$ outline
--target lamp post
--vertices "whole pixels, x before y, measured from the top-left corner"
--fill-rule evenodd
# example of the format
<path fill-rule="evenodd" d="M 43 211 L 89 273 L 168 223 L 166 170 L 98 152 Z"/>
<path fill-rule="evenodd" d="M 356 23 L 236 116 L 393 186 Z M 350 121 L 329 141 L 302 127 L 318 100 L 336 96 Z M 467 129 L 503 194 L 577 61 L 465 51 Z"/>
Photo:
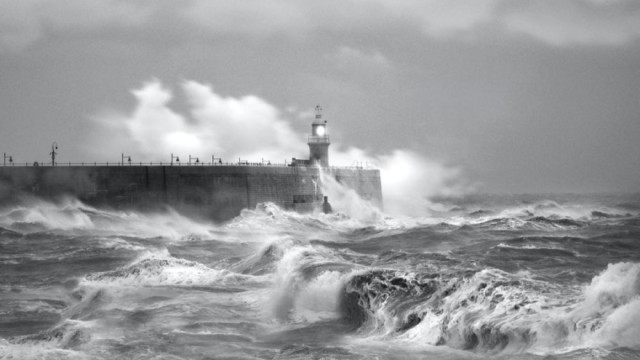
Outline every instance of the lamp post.
<path fill-rule="evenodd" d="M 125 155 L 123 154 L 125 153 L 122 153 L 121 160 L 121 166 L 123 166 L 125 157 L 126 157 L 130 167 L 131 163 L 131 156 Z"/>
<path fill-rule="evenodd" d="M 174 156 L 172 152 L 171 154 L 171 161 L 170 163 L 172 167 L 173 163 L 174 158 L 176 161 L 177 162 L 179 163 L 180 161 L 178 156 Z"/>
<path fill-rule="evenodd" d="M 54 151 L 58 149 L 58 145 L 57 142 L 54 141 L 52 144 L 52 150 L 50 154 L 51 156 L 52 162 L 52 166 L 55 166 L 55 158 L 57 154 L 57 153 Z"/>
<path fill-rule="evenodd" d="M 189 159 L 188 163 L 189 165 L 191 164 L 191 160 L 194 159 L 195 159 L 195 163 L 198 164 L 199 162 L 199 158 L 197 157 L 193 157 L 190 155 L 189 154 Z"/>
<path fill-rule="evenodd" d="M 10 155 L 6 155 L 8 154 L 4 153 L 3 166 L 6 166 L 6 160 L 9 159 L 9 163 L 12 164 L 13 162 L 12 156 Z"/>

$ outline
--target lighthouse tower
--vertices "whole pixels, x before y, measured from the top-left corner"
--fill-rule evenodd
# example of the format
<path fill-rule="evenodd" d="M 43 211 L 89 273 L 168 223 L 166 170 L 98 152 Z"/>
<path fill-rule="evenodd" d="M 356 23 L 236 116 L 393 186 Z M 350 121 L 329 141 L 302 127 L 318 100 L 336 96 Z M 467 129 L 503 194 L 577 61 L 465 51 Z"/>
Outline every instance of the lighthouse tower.
<path fill-rule="evenodd" d="M 329 165 L 328 149 L 330 144 L 330 139 L 326 128 L 327 124 L 327 120 L 322 120 L 321 108 L 318 104 L 315 109 L 316 114 L 312 126 L 312 132 L 308 139 L 308 144 L 310 153 L 309 158 L 310 163 L 314 164 L 316 163 L 323 167 L 328 167 Z"/>

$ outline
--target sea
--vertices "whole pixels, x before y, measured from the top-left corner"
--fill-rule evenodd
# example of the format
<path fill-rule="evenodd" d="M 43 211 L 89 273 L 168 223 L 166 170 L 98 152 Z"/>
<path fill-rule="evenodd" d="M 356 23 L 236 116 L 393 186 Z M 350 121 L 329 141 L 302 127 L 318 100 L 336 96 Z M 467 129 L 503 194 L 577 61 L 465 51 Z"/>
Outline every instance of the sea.
<path fill-rule="evenodd" d="M 0 209 L 0 359 L 640 359 L 640 194 L 541 194 L 537 195 L 477 195 L 432 199 L 428 214 L 391 215 L 366 205 L 344 212 L 336 205 L 333 213 L 294 213 L 265 202 L 222 224 L 197 220 L 170 210 L 154 213 L 97 209 L 70 198 L 56 203 L 32 200 Z"/>

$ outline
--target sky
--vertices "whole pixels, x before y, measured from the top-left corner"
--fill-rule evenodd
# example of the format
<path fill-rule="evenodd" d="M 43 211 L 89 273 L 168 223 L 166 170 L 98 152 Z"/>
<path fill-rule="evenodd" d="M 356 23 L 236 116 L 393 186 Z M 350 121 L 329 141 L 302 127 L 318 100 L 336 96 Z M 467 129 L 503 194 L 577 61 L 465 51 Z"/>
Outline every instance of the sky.
<path fill-rule="evenodd" d="M 316 105 L 321 104 L 332 141 L 330 156 L 332 165 L 365 164 L 382 168 L 384 191 L 436 195 L 469 192 L 513 193 L 582 192 L 640 192 L 640 0 L 271 0 L 221 1 L 217 0 L 153 1 L 88 0 L 0 0 L 0 150 L 19 162 L 48 161 L 53 141 L 58 144 L 58 162 L 120 161 L 122 153 L 131 157 L 134 162 L 169 161 L 172 152 L 185 161 L 189 155 L 207 160 L 213 155 L 226 161 L 266 159 L 275 162 L 308 156 L 306 140 Z"/>

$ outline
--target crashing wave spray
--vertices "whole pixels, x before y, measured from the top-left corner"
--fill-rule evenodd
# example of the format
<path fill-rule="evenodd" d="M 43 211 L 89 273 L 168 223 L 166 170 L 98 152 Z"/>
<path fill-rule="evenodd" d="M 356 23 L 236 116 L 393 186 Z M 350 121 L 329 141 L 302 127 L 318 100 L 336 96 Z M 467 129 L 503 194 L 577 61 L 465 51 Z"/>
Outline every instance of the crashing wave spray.
<path fill-rule="evenodd" d="M 334 211 L 338 211 L 345 214 L 351 218 L 363 221 L 376 221 L 384 218 L 384 214 L 380 208 L 375 205 L 370 201 L 361 198 L 356 191 L 340 183 L 325 169 L 318 166 L 320 177 L 320 184 L 322 192 L 328 199 Z"/>

